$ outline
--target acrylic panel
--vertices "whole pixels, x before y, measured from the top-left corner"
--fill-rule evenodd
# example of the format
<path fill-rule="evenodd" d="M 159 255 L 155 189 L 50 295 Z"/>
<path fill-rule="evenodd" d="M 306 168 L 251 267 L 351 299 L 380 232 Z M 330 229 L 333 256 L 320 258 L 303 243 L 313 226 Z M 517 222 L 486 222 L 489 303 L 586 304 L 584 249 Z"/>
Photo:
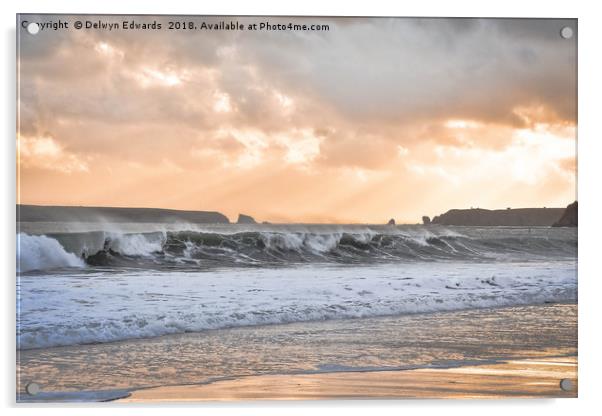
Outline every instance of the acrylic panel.
<path fill-rule="evenodd" d="M 394 398 L 577 397 L 577 201 L 576 189 L 577 71 L 577 19 L 91 15 L 21 14 L 17 16 L 17 317 L 17 402 L 120 401 L 124 402 Z"/>

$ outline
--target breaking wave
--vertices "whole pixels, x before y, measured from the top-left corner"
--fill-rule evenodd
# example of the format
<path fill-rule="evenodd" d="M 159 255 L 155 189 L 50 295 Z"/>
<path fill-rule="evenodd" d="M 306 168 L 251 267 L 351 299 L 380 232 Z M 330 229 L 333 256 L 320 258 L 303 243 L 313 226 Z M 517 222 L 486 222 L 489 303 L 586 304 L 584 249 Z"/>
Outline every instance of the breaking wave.
<path fill-rule="evenodd" d="M 98 231 L 92 232 L 53 234 L 36 236 L 20 233 L 18 268 L 21 272 L 65 267 L 102 266 L 123 266 L 141 268 L 181 267 L 185 268 L 216 267 L 273 266 L 306 263 L 370 264 L 370 263 L 452 260 L 486 261 L 491 260 L 539 260 L 547 258 L 575 258 L 577 250 L 576 234 L 533 234 L 527 229 L 501 234 L 495 231 L 467 234 L 444 228 L 432 231 L 425 229 L 404 230 L 399 228 L 386 232 L 367 228 L 363 230 L 312 231 L 245 231 L 230 233 L 195 231 L 168 231 L 141 233 L 115 233 Z"/>
<path fill-rule="evenodd" d="M 17 249 L 17 272 L 25 272 L 33 270 L 39 270 L 71 267 L 80 268 L 85 266 L 84 260 L 72 253 L 66 251 L 62 245 L 55 239 L 45 236 L 32 236 L 24 233 L 18 234 Z"/>

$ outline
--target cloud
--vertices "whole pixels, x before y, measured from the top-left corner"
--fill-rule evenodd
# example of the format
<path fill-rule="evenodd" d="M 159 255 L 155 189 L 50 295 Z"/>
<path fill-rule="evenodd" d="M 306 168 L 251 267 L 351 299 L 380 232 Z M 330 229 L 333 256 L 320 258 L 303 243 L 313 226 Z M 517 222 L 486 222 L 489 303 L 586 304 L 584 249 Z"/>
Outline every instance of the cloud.
<path fill-rule="evenodd" d="M 577 24 L 571 19 L 497 19 L 297 18 L 269 18 L 275 23 L 299 22 L 329 24 L 329 32 L 206 32 L 194 34 L 177 31 L 45 31 L 35 36 L 20 36 L 19 99 L 22 169 L 25 181 L 22 196 L 60 202 L 64 196 L 45 192 L 39 184 L 68 184 L 83 203 L 157 205 L 169 190 L 172 207 L 234 210 L 245 208 L 282 218 L 285 211 L 302 218 L 332 218 L 332 209 L 347 220 L 391 218 L 390 205 L 402 205 L 415 216 L 423 213 L 407 202 L 420 190 L 423 205 L 445 208 L 462 200 L 480 199 L 482 203 L 498 204 L 498 196 L 489 193 L 492 181 L 510 181 L 516 193 L 498 191 L 511 201 L 528 201 L 524 195 L 536 195 L 540 200 L 555 201 L 573 191 L 575 159 L 574 147 L 576 119 L 576 39 L 566 40 L 559 36 L 560 27 Z M 110 172 L 129 176 L 128 184 L 93 186 L 69 182 L 69 173 L 87 171 L 92 179 Z M 169 17 L 137 16 L 138 21 L 161 21 L 165 26 Z M 287 202 L 273 203 L 275 189 L 286 192 Z M 236 19 L 247 24 L 266 19 L 246 17 Z M 148 181 L 156 185 L 137 191 L 135 187 Z M 208 22 L 219 22 L 221 17 L 195 17 Z M 53 17 L 30 15 L 27 20 L 47 20 Z M 43 177 L 39 170 L 53 170 L 53 176 Z M 312 213 L 301 206 L 314 200 Z M 104 16 L 120 23 L 122 16 Z M 517 173 L 508 176 L 504 164 Z M 249 195 L 239 187 L 248 183 Z M 479 181 L 470 180 L 479 171 Z"/>
<path fill-rule="evenodd" d="M 561 120 L 575 121 L 576 42 L 562 39 L 557 33 L 563 25 L 575 23 L 571 20 L 455 19 L 315 19 L 332 27 L 328 32 L 278 34 L 261 32 L 243 34 L 226 32 L 199 37 L 188 34 L 121 32 L 108 35 L 102 32 L 75 33 L 68 37 L 62 32 L 46 32 L 43 39 L 23 39 L 21 59 L 23 79 L 26 84 L 40 76 L 42 66 L 47 84 L 37 86 L 51 88 L 58 100 L 48 103 L 51 110 L 59 110 L 59 106 L 77 107 L 79 115 L 102 118 L 113 116 L 106 106 L 84 105 L 58 86 L 77 86 L 79 80 L 89 86 L 83 90 L 92 101 L 109 100 L 133 120 L 138 109 L 143 117 L 155 106 L 161 107 L 152 115 L 170 121 L 194 111 L 199 119 L 205 119 L 212 105 L 190 107 L 192 95 L 198 101 L 209 100 L 207 92 L 216 90 L 228 95 L 239 110 L 238 121 L 246 124 L 282 122 L 281 112 L 274 108 L 284 102 L 298 102 L 293 122 L 307 122 L 323 111 L 334 113 L 343 120 L 395 125 L 419 120 L 448 117 L 517 124 L 524 121 L 514 113 L 517 107 L 539 105 Z M 134 74 L 142 85 L 186 86 L 178 92 L 154 96 L 133 89 L 128 74 Z M 60 52 L 56 59 L 36 56 L 40 43 L 48 43 Z M 258 19 L 240 18 L 247 23 Z M 100 83 L 89 84 L 96 77 Z M 267 98 L 274 93 L 278 100 Z"/>
<path fill-rule="evenodd" d="M 69 174 L 75 172 L 88 172 L 88 163 L 74 154 L 68 152 L 53 138 L 49 136 L 35 137 L 20 136 L 18 140 L 18 149 L 20 166 L 25 168 L 32 167 L 58 171 Z"/>

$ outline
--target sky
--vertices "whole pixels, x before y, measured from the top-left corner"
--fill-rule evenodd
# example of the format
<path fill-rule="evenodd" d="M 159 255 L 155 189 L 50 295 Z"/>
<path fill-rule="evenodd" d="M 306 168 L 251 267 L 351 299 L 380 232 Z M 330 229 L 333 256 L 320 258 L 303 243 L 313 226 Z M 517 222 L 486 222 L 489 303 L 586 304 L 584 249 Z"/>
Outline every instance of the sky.
<path fill-rule="evenodd" d="M 43 30 L 34 36 L 18 29 L 18 202 L 25 204 L 146 207 L 220 211 L 234 221 L 239 213 L 250 214 L 259 221 L 322 223 L 385 223 L 391 218 L 408 223 L 420 222 L 423 215 L 434 216 L 453 208 L 562 207 L 576 199 L 576 131 L 577 121 L 576 36 L 566 40 L 559 35 L 565 25 L 576 29 L 576 20 L 496 19 L 309 18 L 194 18 L 94 16 L 28 16 L 22 18 L 37 22 L 88 20 L 120 23 L 126 20 L 162 23 L 163 30 Z M 203 22 L 328 24 L 328 31 L 209 31 L 167 30 L 167 22 L 182 19 Z"/>

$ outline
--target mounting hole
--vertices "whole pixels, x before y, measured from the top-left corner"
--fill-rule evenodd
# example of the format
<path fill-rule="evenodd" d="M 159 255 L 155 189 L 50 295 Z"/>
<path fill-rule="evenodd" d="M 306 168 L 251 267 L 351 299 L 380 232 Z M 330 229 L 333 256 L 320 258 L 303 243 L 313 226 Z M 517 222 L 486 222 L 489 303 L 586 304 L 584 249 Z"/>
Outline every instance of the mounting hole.
<path fill-rule="evenodd" d="M 573 36 L 573 30 L 571 27 L 567 26 L 566 26 L 562 28 L 560 32 L 561 37 L 565 39 L 571 39 Z"/>
<path fill-rule="evenodd" d="M 38 24 L 34 22 L 32 22 L 27 25 L 27 30 L 31 35 L 35 35 L 39 32 L 40 28 Z"/>
<path fill-rule="evenodd" d="M 562 379 L 560 382 L 560 388 L 564 391 L 573 391 L 574 389 L 574 383 L 569 379 Z"/>
<path fill-rule="evenodd" d="M 34 382 L 32 382 L 27 384 L 25 389 L 28 394 L 33 396 L 34 395 L 38 394 L 41 390 L 41 389 L 40 385 Z"/>

